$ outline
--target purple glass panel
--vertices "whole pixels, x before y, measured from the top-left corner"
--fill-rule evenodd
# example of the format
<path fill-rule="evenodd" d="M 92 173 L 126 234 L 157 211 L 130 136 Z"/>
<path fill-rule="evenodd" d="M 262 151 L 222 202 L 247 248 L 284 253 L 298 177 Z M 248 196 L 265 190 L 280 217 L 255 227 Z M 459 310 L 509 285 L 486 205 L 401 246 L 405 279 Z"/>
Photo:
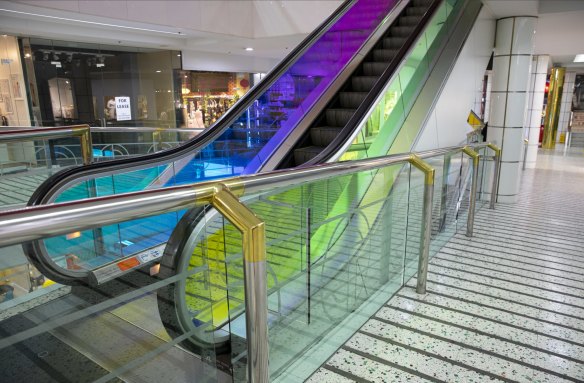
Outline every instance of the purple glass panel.
<path fill-rule="evenodd" d="M 258 147 L 256 154 L 245 167 L 244 174 L 254 174 L 269 156 L 283 141 L 315 103 L 383 20 L 400 0 L 359 0 L 311 47 L 302 56 L 283 76 L 272 85 L 260 99 L 254 115 L 272 123 L 261 134 L 263 143 L 262 148 Z M 248 126 L 252 131 L 254 126 Z M 262 124 L 256 125 L 261 128 Z"/>

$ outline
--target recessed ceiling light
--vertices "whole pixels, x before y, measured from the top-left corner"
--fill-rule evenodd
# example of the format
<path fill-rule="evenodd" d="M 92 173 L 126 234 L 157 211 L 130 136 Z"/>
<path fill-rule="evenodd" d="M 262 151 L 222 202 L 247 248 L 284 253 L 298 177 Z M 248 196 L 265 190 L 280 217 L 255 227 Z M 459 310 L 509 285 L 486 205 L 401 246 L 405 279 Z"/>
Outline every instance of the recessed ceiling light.
<path fill-rule="evenodd" d="M 163 71 L 160 70 L 156 70 L 156 73 L 160 73 Z"/>
<path fill-rule="evenodd" d="M 181 54 L 177 54 L 177 57 L 181 57 Z"/>
<path fill-rule="evenodd" d="M 575 57 L 573 62 L 579 62 L 577 63 L 584 62 L 584 54 L 577 54 Z"/>
<path fill-rule="evenodd" d="M 30 58 L 31 56 L 31 54 L 29 53 L 25 53 L 24 57 L 26 58 Z"/>
<path fill-rule="evenodd" d="M 252 47 L 246 47 L 245 50 L 248 51 L 252 51 L 255 49 Z"/>

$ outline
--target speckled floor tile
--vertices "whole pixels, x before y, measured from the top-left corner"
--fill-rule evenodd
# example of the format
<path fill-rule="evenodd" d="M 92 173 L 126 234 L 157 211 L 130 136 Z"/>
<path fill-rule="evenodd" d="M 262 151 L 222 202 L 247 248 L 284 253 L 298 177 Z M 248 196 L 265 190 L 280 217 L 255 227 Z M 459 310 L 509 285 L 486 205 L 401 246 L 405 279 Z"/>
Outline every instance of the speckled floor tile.
<path fill-rule="evenodd" d="M 497 243 L 479 238 L 470 238 L 460 234 L 454 236 L 449 242 L 449 244 L 459 244 L 465 246 L 480 248 L 495 252 L 499 251 L 507 254 L 511 254 L 519 256 L 545 260 L 546 261 L 552 260 L 561 263 L 571 264 L 580 267 L 584 267 L 584 259 L 581 254 L 576 251 L 572 252 L 570 250 L 560 251 L 556 249 L 547 250 L 541 247 L 525 245 L 521 246 L 507 241 L 502 241 Z"/>
<path fill-rule="evenodd" d="M 315 372 L 310 378 L 305 381 L 308 383 L 347 383 L 354 382 L 354 380 L 347 378 L 324 368 L 321 368 Z"/>
<path fill-rule="evenodd" d="M 541 268 L 538 272 L 529 270 L 523 267 L 520 268 L 495 262 L 491 257 L 477 255 L 455 256 L 445 252 L 441 251 L 433 258 L 433 262 L 439 259 L 461 265 L 472 266 L 483 269 L 486 274 L 497 275 L 492 273 L 504 273 L 512 278 L 516 277 L 520 278 L 522 277 L 547 282 L 556 287 L 560 287 L 573 294 L 584 293 L 584 282 L 580 282 L 575 280 L 565 278 L 565 275 L 557 276 L 548 274 L 546 268 Z"/>
<path fill-rule="evenodd" d="M 584 363 L 584 347 L 571 344 L 564 342 L 532 332 L 519 329 L 506 325 L 507 323 L 498 319 L 492 320 L 488 320 L 476 317 L 471 314 L 465 314 L 446 309 L 439 309 L 434 306 L 400 297 L 396 297 L 389 302 L 391 307 L 433 318 L 477 331 L 512 341 L 523 345 L 535 347 L 573 359 L 577 359 L 579 362 Z"/>
<path fill-rule="evenodd" d="M 493 272 L 486 273 L 479 269 L 471 266 L 459 265 L 457 266 L 450 263 L 443 262 L 439 259 L 433 260 L 430 269 L 432 273 L 444 275 L 465 280 L 471 280 L 478 284 L 482 284 L 491 285 L 501 290 L 509 290 L 523 295 L 530 296 L 535 295 L 541 299 L 563 303 L 568 305 L 577 306 L 583 310 L 581 314 L 584 314 L 584 297 L 581 298 L 566 289 L 561 290 L 561 287 L 555 287 L 548 283 L 522 279 L 509 277 L 503 274 L 497 274 Z"/>
<path fill-rule="evenodd" d="M 489 291 L 481 292 L 471 290 L 472 286 L 465 286 L 465 290 L 447 285 L 436 283 L 429 281 L 427 285 L 429 291 L 444 294 L 455 298 L 459 298 L 474 301 L 492 307 L 496 307 L 518 313 L 520 313 L 546 321 L 565 326 L 584 333 L 584 319 L 575 318 L 556 312 L 550 312 L 543 309 L 548 309 L 547 304 L 542 308 L 527 305 L 507 299 L 502 299 L 498 297 L 491 295 Z M 408 287 L 415 287 L 416 280 L 413 279 L 407 282 Z"/>
<path fill-rule="evenodd" d="M 415 375 L 366 358 L 349 351 L 341 349 L 330 358 L 327 364 L 340 370 L 345 371 L 355 376 L 360 377 L 372 382 L 428 382 L 427 379 Z"/>
<path fill-rule="evenodd" d="M 459 366 L 439 358 L 426 355 L 420 353 L 398 345 L 379 340 L 365 334 L 359 333 L 353 336 L 346 344 L 346 346 L 364 353 L 373 355 L 391 363 L 405 367 L 440 380 L 447 381 L 479 382 L 484 379 L 489 379 L 488 376 L 477 372 L 470 369 Z"/>
<path fill-rule="evenodd" d="M 446 296 L 430 293 L 423 296 L 417 294 L 413 288 L 403 288 L 398 294 L 407 298 L 420 299 L 427 303 L 435 305 L 437 309 L 451 309 L 497 321 L 507 324 L 516 326 L 545 335 L 562 339 L 573 342 L 578 343 L 580 348 L 584 346 L 584 332 L 575 331 L 555 324 L 547 323 L 537 319 L 537 316 L 533 317 L 529 317 L 526 313 L 519 311 L 516 313 L 507 311 L 503 306 L 495 306 L 489 307 L 487 302 L 480 301 L 480 297 L 475 294 L 467 294 L 463 291 L 457 290 L 453 297 Z M 478 298 L 474 303 L 469 301 Z"/>
<path fill-rule="evenodd" d="M 544 296 L 550 296 L 553 294 L 546 294 L 540 291 L 535 292 L 531 290 L 526 291 L 527 294 L 538 295 L 532 296 L 515 292 L 515 290 L 523 291 L 527 290 L 517 286 L 513 289 L 507 290 L 502 289 L 503 283 L 487 283 L 484 278 L 474 276 L 464 275 L 464 273 L 458 273 L 448 272 L 446 276 L 433 273 L 434 267 L 429 267 L 428 280 L 477 292 L 487 294 L 494 297 L 508 300 L 540 308 L 544 308 L 553 312 L 565 314 L 580 318 L 584 318 L 584 308 L 577 307 L 540 298 L 539 295 Z M 450 275 L 455 275 L 462 278 L 457 278 Z M 479 280 L 486 284 L 477 283 Z"/>
<path fill-rule="evenodd" d="M 499 358 L 491 354 L 477 351 L 426 335 L 413 331 L 375 320 L 370 320 L 362 329 L 363 333 L 376 335 L 387 339 L 391 341 L 407 345 L 414 348 L 426 351 L 434 355 L 453 360 L 486 372 L 499 376 L 504 377 L 520 382 L 528 382 L 533 374 L 532 369 L 526 366 Z M 411 316 L 403 315 L 399 322 L 401 324 L 405 324 Z M 558 383 L 564 380 L 558 379 Z"/>
<path fill-rule="evenodd" d="M 569 271 L 580 275 L 584 274 L 584 264 L 574 261 L 543 256 L 538 256 L 530 252 L 516 251 L 507 249 L 503 246 L 497 250 L 484 248 L 486 247 L 482 245 L 463 244 L 450 242 L 444 246 L 449 249 L 454 249 L 466 251 L 471 251 L 475 253 L 487 255 L 494 253 L 509 259 L 533 264 L 546 267 L 550 267 L 561 270 Z"/>
<path fill-rule="evenodd" d="M 584 275 L 568 270 L 560 270 L 531 263 L 526 262 L 523 260 L 516 261 L 509 258 L 498 253 L 494 254 L 480 254 L 467 251 L 447 248 L 441 248 L 440 253 L 448 254 L 455 257 L 460 256 L 475 258 L 478 260 L 484 260 L 494 264 L 507 266 L 523 270 L 527 270 L 539 273 L 551 275 L 559 277 L 566 277 L 577 282 L 584 283 Z"/>

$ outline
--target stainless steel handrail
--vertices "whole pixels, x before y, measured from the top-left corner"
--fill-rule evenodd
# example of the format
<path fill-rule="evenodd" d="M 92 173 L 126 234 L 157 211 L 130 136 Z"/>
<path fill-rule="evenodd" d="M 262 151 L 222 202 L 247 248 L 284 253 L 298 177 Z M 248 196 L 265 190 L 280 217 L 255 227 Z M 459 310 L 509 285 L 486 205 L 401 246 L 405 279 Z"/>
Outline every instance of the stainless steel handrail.
<path fill-rule="evenodd" d="M 427 276 L 431 236 L 433 196 L 435 170 L 422 160 L 459 151 L 470 151 L 469 146 L 438 149 L 417 153 L 407 153 L 340 163 L 325 164 L 308 167 L 233 178 L 225 180 L 136 192 L 55 204 L 30 207 L 0 213 L 0 247 L 23 243 L 78 231 L 93 229 L 117 223 L 204 205 L 212 205 L 242 232 L 245 271 L 244 284 L 246 303 L 246 324 L 248 344 L 248 375 L 252 382 L 268 382 L 268 340 L 265 238 L 264 225 L 238 198 L 247 195 L 275 189 L 281 187 L 290 187 L 317 180 L 322 180 L 354 173 L 379 169 L 389 166 L 408 163 L 425 173 L 423 216 L 419 253 L 418 274 L 416 291 L 423 295 L 426 291 Z M 488 147 L 495 150 L 500 158 L 499 149 L 490 144 L 481 144 L 471 148 Z M 471 200 L 476 198 L 476 184 L 471 195 Z M 473 171 L 475 180 L 478 174 Z"/>

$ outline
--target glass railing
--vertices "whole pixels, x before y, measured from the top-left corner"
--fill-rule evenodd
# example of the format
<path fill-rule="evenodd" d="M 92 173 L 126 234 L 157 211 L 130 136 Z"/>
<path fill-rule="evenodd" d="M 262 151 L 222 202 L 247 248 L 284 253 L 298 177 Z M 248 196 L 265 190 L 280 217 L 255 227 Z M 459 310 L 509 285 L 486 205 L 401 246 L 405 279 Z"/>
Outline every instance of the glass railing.
<path fill-rule="evenodd" d="M 179 360 L 189 360 L 192 351 L 202 357 L 193 362 L 204 375 L 202 361 L 230 373 L 234 381 L 303 381 L 408 280 L 417 273 L 418 292 L 424 293 L 428 260 L 453 233 L 468 230 L 468 224 L 461 227 L 458 222 L 466 218 L 472 228 L 472 217 L 461 206 L 477 206 L 479 170 L 463 160 L 485 146 L 451 148 L 326 165 L 222 180 L 221 183 L 202 183 L 0 213 L 0 248 L 63 235 L 76 239 L 114 224 L 163 215 L 178 215 L 186 209 L 166 246 L 162 261 L 154 265 L 144 263 L 140 271 L 122 276 L 99 287 L 75 287 L 75 295 L 26 314 L 34 322 L 26 326 L 13 326 L 0 340 L 0 349 L 37 341 L 35 337 L 53 334 L 102 368 L 88 369 L 84 363 L 68 363 L 69 358 L 53 359 L 52 366 L 66 376 L 92 374 L 91 381 L 128 380 L 142 370 L 159 377 L 160 369 L 180 354 Z M 4 295 L 4 308 L 16 307 L 23 298 Z M 147 256 L 114 266 L 128 270 Z M 349 208 L 338 211 L 338 198 L 347 198 Z M 71 254 L 63 254 L 64 261 L 76 265 Z M 178 369 L 165 370 L 183 375 L 183 362 Z M 119 352 L 121 358 L 110 358 L 114 349 Z M 13 287 L 8 279 L 0 284 Z M 191 352 L 180 351 L 178 344 Z M 362 188 L 369 190 L 363 198 Z M 57 296 L 69 293 L 59 290 Z"/>
<path fill-rule="evenodd" d="M 149 154 L 174 147 L 193 138 L 200 132 L 190 129 L 163 129 L 143 127 L 90 127 L 85 125 L 46 128 L 34 127 L 0 127 L 0 144 L 7 145 L 3 148 L 5 152 L 0 161 L 0 209 L 5 209 L 26 204 L 38 186 L 54 173 L 79 165 Z M 84 152 L 77 131 L 82 128 L 88 130 L 92 149 L 91 153 Z"/>
<path fill-rule="evenodd" d="M 273 189 L 268 193 L 250 194 L 242 202 L 266 224 L 266 234 L 270 380 L 299 381 L 309 376 L 393 294 L 418 271 L 425 227 L 426 175 L 412 166 L 399 164 L 376 169 L 307 182 L 295 187 L 285 186 Z M 177 306 L 173 313 L 190 313 L 181 323 L 189 323 L 185 330 L 196 331 L 197 324 L 213 321 L 212 329 L 198 334 L 203 340 L 207 337 L 222 341 L 215 346 L 230 349 L 229 357 L 239 378 L 244 382 L 246 367 L 246 324 L 244 316 L 245 278 L 240 232 L 222 216 L 212 212 L 200 212 L 199 224 L 187 233 L 182 233 L 183 240 L 169 242 L 169 247 L 182 249 L 183 253 L 176 270 L 206 267 L 206 283 L 192 283 L 184 285 L 180 295 L 161 297 L 165 301 L 172 300 Z M 436 185 L 432 193 L 432 215 L 428 253 L 430 258 L 457 232 L 466 233 L 472 183 L 475 176 L 468 155 L 456 149 L 433 156 L 425 156 L 424 160 L 435 172 Z M 475 206 L 483 207 L 486 195 L 477 189 Z M 481 167 L 476 176 L 482 180 L 485 168 Z M 198 299 L 198 295 L 211 296 L 211 300 Z M 477 147 L 482 153 L 489 148 Z"/>
<path fill-rule="evenodd" d="M 375 157 L 388 154 L 404 152 L 410 150 L 422 126 L 417 124 L 403 126 L 420 91 L 431 73 L 444 45 L 453 31 L 465 2 L 461 0 L 445 0 L 436 11 L 429 24 L 420 35 L 408 56 L 386 85 L 385 89 L 380 95 L 374 108 L 370 109 L 369 116 L 365 119 L 353 138 L 350 145 L 335 156 L 341 160 L 348 160 Z"/>

